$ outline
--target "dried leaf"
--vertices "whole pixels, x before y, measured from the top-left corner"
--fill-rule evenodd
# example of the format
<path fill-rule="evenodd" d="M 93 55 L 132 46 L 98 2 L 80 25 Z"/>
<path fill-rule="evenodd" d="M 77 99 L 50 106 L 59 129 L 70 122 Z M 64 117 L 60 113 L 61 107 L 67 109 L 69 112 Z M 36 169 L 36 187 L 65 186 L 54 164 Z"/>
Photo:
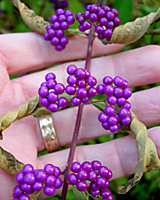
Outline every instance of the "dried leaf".
<path fill-rule="evenodd" d="M 127 22 L 126 24 L 116 27 L 113 32 L 111 39 L 109 42 L 110 43 L 127 44 L 131 43 L 135 41 L 136 41 L 143 36 L 148 29 L 149 26 L 160 19 L 160 8 L 156 11 L 158 12 L 153 12 L 148 15 L 147 15 L 143 17 L 137 18 L 135 21 L 131 22 Z"/>
<path fill-rule="evenodd" d="M 29 28 L 38 33 L 43 35 L 46 31 L 46 26 L 50 23 L 46 21 L 43 18 L 43 17 L 36 15 L 34 11 L 30 9 L 23 3 L 19 0 L 9 0 L 19 11 L 22 18 L 25 23 Z"/>
<path fill-rule="evenodd" d="M 14 110 L 8 111 L 4 114 L 0 116 L 0 131 L 4 130 L 5 129 L 10 126 L 11 123 L 13 122 L 29 115 L 40 115 L 48 113 L 47 109 L 46 109 L 39 104 L 39 96 L 37 93 L 37 95 L 31 98 L 25 103 L 21 105 L 16 109 Z"/>
<path fill-rule="evenodd" d="M 130 131 L 131 129 L 130 135 L 135 138 L 136 138 L 136 144 L 138 151 L 138 163 L 135 170 L 134 178 L 128 181 L 124 187 L 121 186 L 119 189 L 118 193 L 123 194 L 127 193 L 141 178 L 145 172 L 153 170 L 157 170 L 160 169 L 160 161 L 157 152 L 157 150 L 154 144 L 151 139 L 147 136 L 147 129 L 145 125 L 141 122 L 140 122 L 132 111 L 131 112 L 131 118 Z"/>
<path fill-rule="evenodd" d="M 0 147 L 0 167 L 7 173 L 13 176 L 15 176 L 18 172 L 22 171 L 22 169 L 24 165 L 24 164 L 15 159 L 15 157 L 11 154 L 6 151 Z"/>

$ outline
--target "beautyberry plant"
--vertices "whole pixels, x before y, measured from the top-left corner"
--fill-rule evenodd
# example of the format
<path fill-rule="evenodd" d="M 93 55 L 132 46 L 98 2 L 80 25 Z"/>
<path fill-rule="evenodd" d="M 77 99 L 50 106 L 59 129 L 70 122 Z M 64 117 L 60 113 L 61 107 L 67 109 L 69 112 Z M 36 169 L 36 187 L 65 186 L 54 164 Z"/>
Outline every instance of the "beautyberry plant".
<path fill-rule="evenodd" d="M 56 76 L 53 72 L 48 73 L 45 77 L 46 82 L 42 83 L 38 91 L 39 95 L 39 101 L 41 105 L 46 107 L 50 112 L 57 112 L 61 106 L 61 108 L 68 107 L 70 102 L 74 106 L 78 106 L 82 103 L 87 104 L 87 103 L 91 104 L 98 103 L 97 98 L 98 95 L 103 95 L 104 99 L 99 101 L 99 103 L 105 103 L 101 107 L 102 112 L 99 114 L 98 119 L 102 124 L 102 126 L 105 130 L 109 130 L 112 132 L 116 132 L 123 125 L 128 125 L 131 121 L 130 115 L 131 115 L 130 108 L 131 110 L 131 105 L 128 99 L 132 94 L 132 90 L 128 86 L 128 82 L 124 79 L 118 76 L 113 78 L 109 76 L 104 77 L 101 84 L 97 84 L 96 78 L 90 74 L 89 70 L 81 68 L 79 68 L 75 65 L 72 64 L 67 67 L 68 76 L 66 81 L 67 85 L 65 86 L 61 83 L 56 83 Z"/>
<path fill-rule="evenodd" d="M 61 188 L 62 184 L 62 180 L 59 176 L 61 175 L 61 171 L 59 167 L 52 164 L 46 164 L 43 170 L 39 169 L 34 170 L 34 168 L 31 164 L 27 164 L 23 166 L 22 172 L 18 172 L 16 175 L 16 180 L 18 184 L 13 190 L 13 196 L 14 200 L 24 200 L 37 199 L 38 196 L 43 192 L 44 192 L 44 194 L 48 196 L 52 196 L 55 194 L 55 190 Z"/>

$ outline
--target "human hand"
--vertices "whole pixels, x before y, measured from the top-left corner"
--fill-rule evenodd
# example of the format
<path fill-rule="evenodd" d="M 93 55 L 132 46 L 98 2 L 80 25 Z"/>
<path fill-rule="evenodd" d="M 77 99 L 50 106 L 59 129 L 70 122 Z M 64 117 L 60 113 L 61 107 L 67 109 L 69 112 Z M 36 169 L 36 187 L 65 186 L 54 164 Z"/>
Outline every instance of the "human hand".
<path fill-rule="evenodd" d="M 70 40 L 68 47 L 62 52 L 55 52 L 50 44 L 43 41 L 42 37 L 34 33 L 19 34 L 3 35 L 0 38 L 1 66 L 0 81 L 1 79 L 0 90 L 0 103 L 1 101 L 0 115 L 9 110 L 15 109 L 37 93 L 38 88 L 40 84 L 44 79 L 45 74 L 52 71 L 56 74 L 58 82 L 65 83 L 66 75 L 65 71 L 68 65 L 73 63 L 80 67 L 84 67 L 84 61 L 71 61 L 74 60 L 85 58 L 87 45 L 87 39 L 84 39 L 76 37 Z M 159 47 L 155 46 L 150 46 L 113 55 L 92 59 L 91 66 L 91 74 L 96 77 L 99 83 L 100 83 L 105 75 L 109 75 L 113 77 L 118 75 L 129 81 L 129 86 L 138 86 L 158 82 L 160 81 L 159 72 L 158 59 Z M 45 150 L 45 147 L 37 119 L 32 116 L 30 116 L 15 122 L 3 132 L 3 139 L 0 144 L 4 149 L 10 152 L 20 161 L 24 163 L 31 163 L 37 168 L 43 168 L 45 164 L 52 163 L 58 166 L 63 170 L 66 165 L 68 154 L 68 150 L 60 151 L 43 156 L 37 158 L 37 152 Z M 97 159 L 110 168 L 113 172 L 113 179 L 129 174 L 134 172 L 138 159 L 137 151 L 134 139 L 129 136 L 108 142 L 96 145 L 90 145 L 77 147 L 75 156 L 75 160 L 81 162 L 85 160 L 92 160 Z M 159 123 L 158 97 L 157 99 L 159 87 L 139 92 L 133 94 L 131 98 L 132 110 L 143 123 L 148 126 Z M 80 143 L 103 135 L 110 134 L 108 131 L 104 131 L 97 119 L 99 111 L 91 105 L 87 105 L 84 109 L 78 142 Z M 65 146 L 70 144 L 72 136 L 77 108 L 68 109 L 53 114 L 53 118 L 58 140 L 60 146 Z M 0 168 L 0 193 L 2 199 L 11 199 L 12 192 L 13 188 L 16 184 L 14 178 L 4 172 Z M 103 45 L 97 39 L 94 43 L 93 52 L 94 56 L 116 52 L 122 48 L 122 45 Z M 64 61 L 68 61 L 55 67 L 38 72 L 15 79 L 9 81 L 9 75 L 14 75 L 22 73 L 44 69 L 48 66 Z M 159 127 L 149 129 L 148 133 L 158 149 L 160 142 L 158 144 L 158 133 Z M 41 199 L 45 198 L 43 195 Z"/>

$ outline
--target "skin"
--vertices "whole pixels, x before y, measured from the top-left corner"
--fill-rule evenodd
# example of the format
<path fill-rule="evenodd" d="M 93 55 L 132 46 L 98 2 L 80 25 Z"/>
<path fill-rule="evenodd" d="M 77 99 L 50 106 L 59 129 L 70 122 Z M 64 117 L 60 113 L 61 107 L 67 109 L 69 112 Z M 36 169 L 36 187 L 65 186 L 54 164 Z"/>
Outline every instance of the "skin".
<path fill-rule="evenodd" d="M 74 64 L 80 67 L 84 67 L 85 61 L 75 61 L 85 58 L 88 38 L 72 37 L 65 50 L 61 52 L 56 52 L 52 46 L 47 42 L 43 40 L 42 36 L 35 33 L 20 33 L 18 34 L 6 34 L 0 36 L 0 115 L 10 110 L 16 109 L 20 105 L 26 102 L 28 98 L 33 97 L 37 93 L 39 86 L 44 80 L 45 75 L 49 72 L 55 72 L 58 82 L 63 82 L 66 86 L 66 69 L 69 64 Z M 160 52 L 160 47 L 152 45 L 112 55 L 92 59 L 91 64 L 91 74 L 96 77 L 100 84 L 104 76 L 109 75 L 113 77 L 118 75 L 127 80 L 128 80 L 130 87 L 145 85 L 153 83 L 160 82 L 160 60 L 159 56 Z M 15 156 L 20 161 L 26 164 L 29 163 L 33 164 L 35 168 L 42 168 L 48 163 L 52 163 L 64 170 L 68 156 L 68 149 L 55 152 L 37 158 L 37 152 L 45 151 L 45 147 L 37 119 L 32 116 L 29 116 L 13 123 L 10 127 L 3 131 L 3 139 L 0 143 L 0 146 Z M 81 162 L 85 160 L 91 161 L 97 159 L 113 171 L 113 179 L 121 177 L 125 175 L 134 173 L 138 160 L 138 156 L 134 138 L 127 136 L 112 141 L 100 144 L 81 146 L 77 147 L 74 160 Z M 133 111 L 142 122 L 147 126 L 158 124 L 160 120 L 160 87 L 156 87 L 134 93 L 130 99 Z M 65 146 L 70 144 L 74 127 L 74 123 L 76 119 L 77 107 L 55 113 L 52 115 L 60 147 Z M 110 134 L 110 132 L 103 130 L 96 117 L 101 112 L 91 105 L 84 107 L 83 115 L 81 125 L 78 141 L 80 143 L 103 135 Z M 9 175 L 0 168 L 0 189 L 1 199 L 8 200 L 12 198 L 12 191 L 16 183 L 13 177 Z M 94 42 L 92 55 L 93 57 L 110 54 L 120 50 L 125 46 L 116 44 L 104 46 L 100 41 L 96 40 Z M 155 144 L 157 149 L 158 155 L 160 155 L 160 127 L 157 126 L 148 130 L 148 134 Z M 8 76 L 41 70 L 40 71 L 11 80 Z M 58 64 L 54 68 L 45 69 L 53 64 Z M 44 194 L 38 199 L 45 199 Z M 62 64 L 56 63 L 66 62 Z"/>

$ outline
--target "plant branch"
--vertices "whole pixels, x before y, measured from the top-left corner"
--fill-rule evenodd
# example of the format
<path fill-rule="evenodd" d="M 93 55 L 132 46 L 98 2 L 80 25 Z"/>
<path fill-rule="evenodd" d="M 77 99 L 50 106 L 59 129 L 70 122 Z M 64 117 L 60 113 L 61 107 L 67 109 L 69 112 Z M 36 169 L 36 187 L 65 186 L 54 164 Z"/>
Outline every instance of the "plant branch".
<path fill-rule="evenodd" d="M 77 118 L 76 120 L 75 127 L 74 131 L 71 145 L 69 154 L 67 163 L 66 168 L 64 172 L 64 182 L 62 190 L 61 200 L 65 200 L 66 198 L 68 186 L 68 177 L 70 172 L 70 168 L 74 158 L 75 148 L 76 150 L 77 141 L 79 133 L 80 125 L 82 117 L 83 109 L 84 105 L 82 102 L 78 108 Z M 89 35 L 89 39 L 88 43 L 86 59 L 85 65 L 85 69 L 89 70 L 90 66 L 91 57 L 92 49 L 93 44 L 94 36 L 95 29 L 93 25 L 92 26 Z M 101 4 L 101 0 L 97 0 L 97 5 L 99 6 Z"/>

